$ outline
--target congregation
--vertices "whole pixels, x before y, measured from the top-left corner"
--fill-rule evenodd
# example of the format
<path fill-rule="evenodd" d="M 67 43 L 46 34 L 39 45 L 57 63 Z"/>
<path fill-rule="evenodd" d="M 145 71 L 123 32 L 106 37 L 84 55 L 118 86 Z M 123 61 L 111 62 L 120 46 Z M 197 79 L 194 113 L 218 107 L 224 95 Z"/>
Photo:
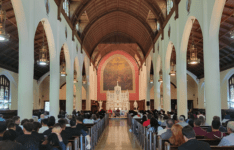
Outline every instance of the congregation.
<path fill-rule="evenodd" d="M 72 115 L 68 115 L 61 111 L 57 119 L 53 116 L 49 116 L 47 111 L 39 116 L 38 120 L 36 116 L 32 119 L 19 118 L 21 116 L 15 116 L 7 120 L 2 117 L 4 116 L 0 114 L 0 149 L 3 150 L 65 150 L 69 142 L 73 137 L 82 135 L 87 142 L 86 149 L 91 149 L 91 138 L 89 132 L 88 125 L 92 125 L 98 123 L 105 115 L 105 111 L 96 112 L 96 113 L 87 112 L 79 111 L 77 112 L 74 110 Z"/>
<path fill-rule="evenodd" d="M 129 112 L 132 118 L 140 122 L 141 125 L 147 129 L 147 137 L 150 132 L 155 133 L 161 140 L 168 141 L 171 146 L 178 148 L 178 150 L 193 150 L 197 149 L 210 150 L 211 146 L 209 142 L 208 143 L 205 141 L 213 140 L 220 143 L 216 146 L 234 146 L 234 113 L 226 112 L 222 119 L 222 123 L 220 117 L 214 116 L 210 127 L 206 121 L 205 113 L 190 111 L 188 114 L 189 117 L 186 119 L 184 115 L 180 115 L 177 120 L 177 114 L 173 112 L 169 112 L 168 111 L 166 115 L 164 110 L 159 111 L 155 110 L 149 110 L 147 111 L 131 111 Z M 137 130 L 133 131 L 135 135 L 138 135 L 140 130 L 138 125 Z M 204 141 L 200 141 L 199 139 L 204 139 Z"/>

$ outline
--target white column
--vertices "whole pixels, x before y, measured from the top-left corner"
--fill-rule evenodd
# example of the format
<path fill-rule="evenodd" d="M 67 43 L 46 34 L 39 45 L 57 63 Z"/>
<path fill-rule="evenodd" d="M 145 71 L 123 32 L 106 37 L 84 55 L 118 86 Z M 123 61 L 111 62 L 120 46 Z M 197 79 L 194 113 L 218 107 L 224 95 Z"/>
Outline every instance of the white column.
<path fill-rule="evenodd" d="M 79 81 L 79 82 L 75 84 L 76 88 L 76 109 L 77 111 L 81 111 L 82 109 L 82 81 Z"/>
<path fill-rule="evenodd" d="M 25 41 L 20 39 L 19 42 L 19 72 L 18 91 L 18 116 L 22 117 L 21 118 L 21 120 L 26 118 L 28 119 L 32 118 L 33 104 L 33 81 L 34 61 L 34 40 L 32 39 L 28 41 Z"/>
<path fill-rule="evenodd" d="M 163 72 L 163 107 L 166 112 L 169 111 L 171 111 L 171 97 L 170 84 L 170 80 L 169 71 L 164 69 Z M 164 62 L 163 64 L 163 68 L 165 68 Z"/>
<path fill-rule="evenodd" d="M 177 54 L 176 57 L 176 69 L 177 87 L 177 115 L 179 116 L 184 114 L 187 119 L 187 112 L 188 114 L 187 107 L 187 81 L 186 66 L 187 60 L 186 62 L 186 56 L 185 54 L 181 55 L 182 54 Z M 184 56 L 185 58 L 183 58 Z"/>
<path fill-rule="evenodd" d="M 160 110 L 161 109 L 160 104 L 160 83 L 158 82 L 159 78 L 159 74 L 156 72 L 154 76 L 154 109 Z"/>
<path fill-rule="evenodd" d="M 59 114 L 59 95 L 60 79 L 60 69 L 59 56 L 55 55 L 53 56 L 55 57 L 51 57 L 50 60 L 50 96 L 49 94 L 50 102 L 50 115 L 56 117 L 57 119 L 57 115 Z"/>
<path fill-rule="evenodd" d="M 73 64 L 71 64 L 71 66 L 66 65 L 66 74 L 67 72 L 66 81 L 66 110 L 67 114 L 72 114 L 73 108 L 73 84 L 74 84 L 73 81 L 74 75 Z"/>
<path fill-rule="evenodd" d="M 203 42 L 204 62 L 204 68 L 205 86 L 205 90 L 204 95 L 205 93 L 206 107 L 206 122 L 210 125 L 213 119 L 213 116 L 217 116 L 221 117 L 221 105 L 220 84 L 220 78 L 219 57 L 219 33 L 218 35 L 219 30 L 210 30 L 210 24 L 208 20 L 207 3 L 207 1 L 204 1 L 205 7 L 204 5 L 203 12 L 203 28 L 204 26 L 203 33 Z M 215 32 L 217 33 L 212 33 L 213 36 L 209 36 L 209 31 L 211 32 Z M 221 19 L 217 19 L 218 22 Z"/>
<path fill-rule="evenodd" d="M 24 26 L 28 32 L 23 33 L 27 35 L 21 35 L 19 39 L 19 70 L 18 89 L 18 114 L 21 118 L 21 120 L 26 118 L 28 119 L 32 118 L 33 104 L 33 83 L 34 63 L 34 34 L 35 36 L 34 27 L 34 13 L 33 9 L 34 5 L 34 1 L 29 1 L 30 12 L 31 10 L 28 20 L 24 20 L 22 21 L 26 21 L 28 26 Z M 19 21 L 18 24 L 22 24 Z"/>
<path fill-rule="evenodd" d="M 87 80 L 86 87 L 86 110 L 90 110 L 90 104 L 91 106 L 90 101 L 90 87 L 89 76 L 87 76 L 86 79 Z"/>

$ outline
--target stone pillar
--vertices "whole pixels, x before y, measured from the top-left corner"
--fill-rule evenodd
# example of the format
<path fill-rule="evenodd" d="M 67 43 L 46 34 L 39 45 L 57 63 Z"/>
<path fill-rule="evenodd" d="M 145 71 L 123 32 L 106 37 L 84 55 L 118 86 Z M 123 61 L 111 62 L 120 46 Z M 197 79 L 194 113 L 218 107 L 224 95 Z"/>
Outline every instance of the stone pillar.
<path fill-rule="evenodd" d="M 34 42 L 33 38 L 28 41 L 22 40 L 20 38 L 19 43 L 19 72 L 18 91 L 18 116 L 22 117 L 21 118 L 21 120 L 26 118 L 28 119 L 32 118 L 33 104 L 33 82 L 34 62 L 34 50 L 33 52 L 34 46 Z"/>
<path fill-rule="evenodd" d="M 165 111 L 165 112 L 170 111 L 171 111 L 171 97 L 170 84 L 170 80 L 169 71 L 164 69 L 163 74 L 163 107 Z M 165 68 L 164 64 L 163 67 L 164 68 Z"/>
<path fill-rule="evenodd" d="M 66 110 L 67 114 L 72 114 L 73 108 L 73 85 L 74 75 L 73 64 L 70 64 L 71 66 L 66 65 L 66 74 L 67 72 L 66 81 Z"/>
<path fill-rule="evenodd" d="M 76 109 L 77 111 L 81 111 L 82 109 L 82 81 L 78 81 L 78 83 L 75 83 L 76 89 Z"/>
<path fill-rule="evenodd" d="M 86 76 L 86 81 L 87 79 L 86 86 L 86 110 L 90 110 L 90 104 L 91 106 L 90 101 L 90 87 L 89 76 Z"/>
<path fill-rule="evenodd" d="M 60 80 L 60 69 L 59 56 L 55 55 L 53 56 L 55 57 L 51 57 L 50 60 L 50 96 L 49 94 L 50 102 L 50 115 L 55 117 L 56 119 L 59 112 L 59 96 Z"/>
<path fill-rule="evenodd" d="M 159 74 L 157 71 L 154 76 L 154 109 L 160 110 L 161 109 L 160 102 L 160 83 L 158 82 L 159 78 Z"/>
<path fill-rule="evenodd" d="M 187 64 L 186 57 L 184 53 L 183 55 L 177 54 L 176 57 L 177 61 L 176 62 L 176 69 L 177 87 L 177 116 L 179 117 L 181 115 L 185 115 L 186 119 L 187 117 L 187 112 L 188 114 L 187 105 L 187 79 L 186 66 Z M 184 57 L 185 57 L 185 58 L 181 58 Z"/>
<path fill-rule="evenodd" d="M 26 28 L 25 31 L 28 31 L 24 33 L 19 35 L 19 66 L 18 91 L 18 114 L 21 118 L 21 120 L 26 118 L 28 119 L 32 118 L 33 104 L 33 83 L 34 63 L 34 38 L 35 34 L 34 29 L 34 13 L 33 9 L 34 5 L 34 1 L 30 1 L 28 4 L 31 9 L 29 10 L 31 11 L 29 15 L 28 20 L 20 20 L 17 24 L 21 24 L 19 25 L 25 24 L 20 22 L 20 21 L 24 21 L 28 23 L 23 27 Z"/>

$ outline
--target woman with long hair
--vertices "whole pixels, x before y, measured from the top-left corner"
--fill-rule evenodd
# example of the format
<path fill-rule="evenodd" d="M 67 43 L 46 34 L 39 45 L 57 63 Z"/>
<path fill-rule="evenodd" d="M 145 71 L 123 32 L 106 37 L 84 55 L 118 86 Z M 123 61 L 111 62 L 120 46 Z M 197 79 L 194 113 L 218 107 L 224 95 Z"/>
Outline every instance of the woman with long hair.
<path fill-rule="evenodd" d="M 182 133 L 182 128 L 183 128 L 182 126 L 178 124 L 174 124 L 171 129 L 172 133 L 172 135 L 170 139 L 169 140 L 170 143 L 174 146 L 179 146 L 183 144 L 184 143 L 185 143 L 184 137 Z"/>
<path fill-rule="evenodd" d="M 151 117 L 150 123 L 151 127 L 147 130 L 149 131 L 157 133 L 159 131 L 164 129 L 159 125 L 159 124 L 157 120 L 158 119 L 152 118 Z"/>

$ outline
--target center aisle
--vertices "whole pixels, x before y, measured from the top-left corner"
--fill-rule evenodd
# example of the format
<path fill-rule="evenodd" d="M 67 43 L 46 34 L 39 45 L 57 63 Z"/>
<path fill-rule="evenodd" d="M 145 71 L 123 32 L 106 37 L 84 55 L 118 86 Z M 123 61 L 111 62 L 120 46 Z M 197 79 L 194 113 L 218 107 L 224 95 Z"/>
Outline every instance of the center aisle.
<path fill-rule="evenodd" d="M 127 119 L 110 119 L 109 126 L 105 131 L 103 134 L 102 138 L 101 138 L 96 147 L 95 150 L 141 150 L 140 146 L 136 143 L 136 139 L 133 135 L 133 134 L 129 132 L 129 129 L 127 125 Z"/>

